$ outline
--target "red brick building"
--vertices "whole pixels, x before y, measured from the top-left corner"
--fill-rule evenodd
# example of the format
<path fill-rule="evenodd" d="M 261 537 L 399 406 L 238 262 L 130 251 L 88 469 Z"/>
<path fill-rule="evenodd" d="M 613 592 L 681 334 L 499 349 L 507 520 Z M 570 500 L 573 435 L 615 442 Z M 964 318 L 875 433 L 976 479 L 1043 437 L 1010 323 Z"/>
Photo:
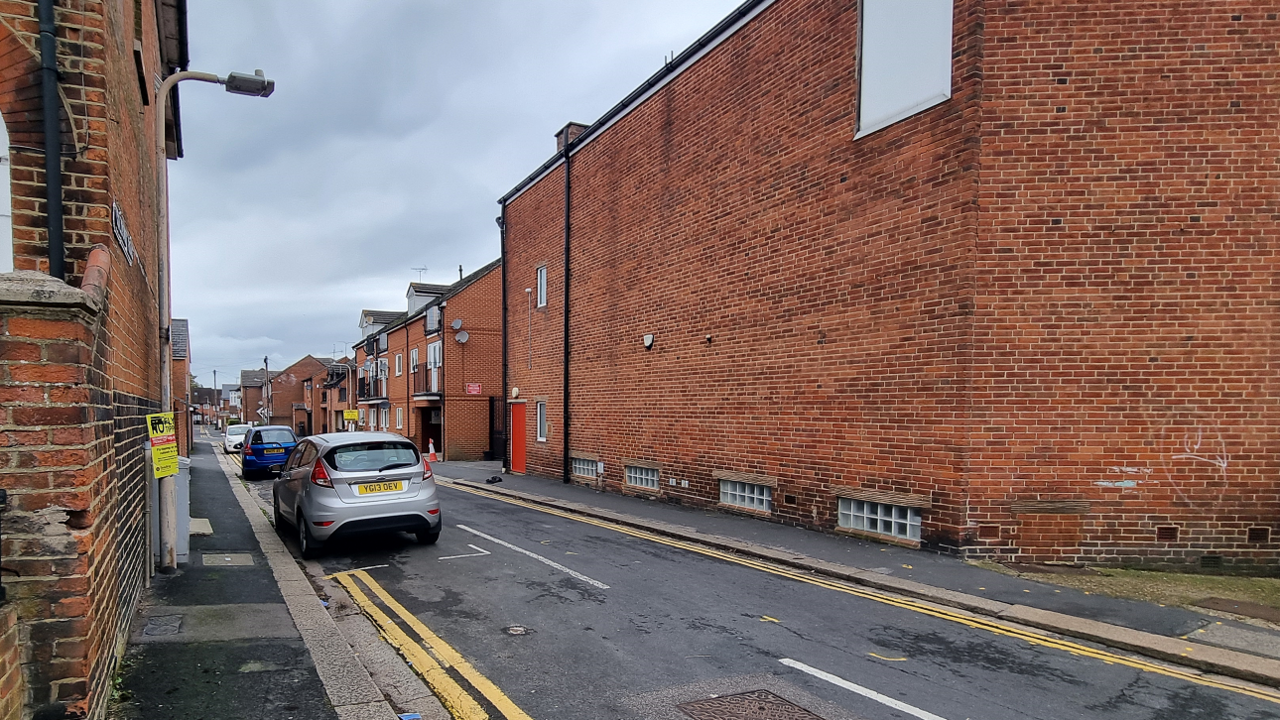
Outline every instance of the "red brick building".
<path fill-rule="evenodd" d="M 0 588 L 0 719 L 11 720 L 53 703 L 64 703 L 73 717 L 100 717 L 145 577 L 152 567 L 147 534 L 146 414 L 161 411 L 161 324 L 157 298 L 168 292 L 168 277 L 162 272 L 158 230 L 166 160 L 182 156 L 176 92 L 168 99 L 166 118 L 157 118 L 156 84 L 186 64 L 185 1 L 51 3 L 53 50 L 43 71 L 39 2 L 18 0 L 4 4 L 0 35 L 0 114 L 8 133 L 9 183 L 12 195 L 12 273 L 0 274 L 0 487 L 9 493 L 0 542 Z M 158 119 L 166 137 L 155 137 Z"/>
<path fill-rule="evenodd" d="M 291 427 L 299 435 L 310 434 L 311 420 L 306 400 L 311 379 L 334 362 L 331 358 L 318 358 L 308 355 L 283 369 L 277 374 L 273 373 L 267 401 L 271 420 L 269 424 Z"/>
<path fill-rule="evenodd" d="M 503 452 L 501 386 L 501 263 L 496 260 L 450 286 L 412 283 L 407 294 L 408 310 L 389 318 L 362 313 L 362 329 L 368 333 L 356 350 L 360 428 L 394 431 L 412 439 L 425 451 L 433 446 L 445 460 L 476 460 L 499 457 Z"/>
<path fill-rule="evenodd" d="M 779 521 L 982 555 L 1014 558 L 1257 569 L 1277 563 L 1274 529 L 1280 512 L 1280 391 L 1271 368 L 1280 344 L 1274 276 L 1280 197 L 1280 146 L 1274 140 L 1280 23 L 1273 8 L 1254 2 L 941 3 L 942 15 L 904 20 L 887 1 L 765 0 L 747 3 L 594 124 L 564 129 L 561 150 L 503 198 L 507 396 L 512 409 L 512 466 L 685 504 L 718 505 Z"/>
<path fill-rule="evenodd" d="M 264 380 L 268 371 L 260 369 L 258 370 L 242 370 L 240 374 L 240 388 L 241 416 L 244 421 L 256 425 L 267 425 L 271 416 L 266 407 L 267 394 Z M 270 378 L 276 378 L 282 371 L 270 371 Z"/>
<path fill-rule="evenodd" d="M 343 431 L 347 426 L 343 411 L 356 409 L 354 388 L 355 362 L 345 357 L 339 360 L 330 362 L 303 383 L 306 432 L 302 435 Z"/>

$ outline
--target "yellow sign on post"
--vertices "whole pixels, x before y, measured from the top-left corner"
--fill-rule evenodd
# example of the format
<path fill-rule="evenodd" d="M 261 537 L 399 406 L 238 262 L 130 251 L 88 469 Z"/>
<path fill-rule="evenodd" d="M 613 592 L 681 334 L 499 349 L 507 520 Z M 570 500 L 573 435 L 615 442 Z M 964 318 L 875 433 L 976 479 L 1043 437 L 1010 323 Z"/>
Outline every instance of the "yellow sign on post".
<path fill-rule="evenodd" d="M 343 418 L 345 422 L 358 422 L 359 415 L 358 410 L 350 409 L 344 409 L 343 412 Z"/>
<path fill-rule="evenodd" d="M 178 456 L 178 450 L 174 412 L 147 415 L 147 424 L 152 453 L 152 460 L 155 477 L 160 478 L 178 474 L 179 469 Z"/>

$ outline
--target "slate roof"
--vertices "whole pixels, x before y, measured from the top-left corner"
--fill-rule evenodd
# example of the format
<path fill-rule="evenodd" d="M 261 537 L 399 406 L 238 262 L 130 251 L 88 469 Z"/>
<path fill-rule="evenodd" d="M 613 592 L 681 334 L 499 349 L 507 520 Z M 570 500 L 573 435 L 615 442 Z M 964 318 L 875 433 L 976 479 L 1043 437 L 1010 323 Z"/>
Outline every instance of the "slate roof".
<path fill-rule="evenodd" d="M 188 359 L 189 351 L 189 325 L 187 319 L 172 318 L 171 321 L 171 339 L 172 357 L 175 359 Z"/>
<path fill-rule="evenodd" d="M 375 324 L 386 324 L 404 313 L 400 311 L 389 311 L 365 309 L 361 311 L 361 318 L 367 317 Z"/>
<path fill-rule="evenodd" d="M 441 295 L 445 293 L 450 289 L 451 285 L 425 283 L 411 282 L 409 287 L 414 293 L 422 295 Z"/>
<path fill-rule="evenodd" d="M 263 384 L 264 374 L 265 370 L 241 370 L 240 387 L 261 387 Z M 271 378 L 274 379 L 280 375 L 282 371 L 271 371 Z"/>

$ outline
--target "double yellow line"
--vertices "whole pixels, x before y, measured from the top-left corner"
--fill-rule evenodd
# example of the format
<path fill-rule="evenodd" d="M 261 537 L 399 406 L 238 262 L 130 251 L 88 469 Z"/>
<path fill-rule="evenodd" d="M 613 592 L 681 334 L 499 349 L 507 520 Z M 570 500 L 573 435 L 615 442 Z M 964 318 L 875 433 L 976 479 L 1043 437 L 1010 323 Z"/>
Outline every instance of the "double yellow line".
<path fill-rule="evenodd" d="M 1280 705 L 1280 695 L 1262 690 L 1212 679 L 1198 674 L 1044 635 L 1022 628 L 916 601 L 854 586 L 726 552 L 605 521 L 574 514 L 465 486 L 437 477 L 437 481 L 454 489 L 587 524 L 783 577 L 892 606 L 1011 638 L 1022 640 L 1034 645 L 1065 651 L 1073 655 L 1087 657 L 1208 687 L 1218 688 Z"/>
<path fill-rule="evenodd" d="M 464 688 L 464 682 L 482 697 L 507 720 L 532 720 L 527 714 L 455 650 L 410 613 L 362 569 L 330 576 L 343 585 L 354 601 L 377 626 L 385 639 L 406 658 L 456 720 L 487 720 L 490 716 L 473 695 Z M 368 588 L 379 601 L 417 634 L 418 639 L 412 638 L 365 593 L 360 584 Z"/>

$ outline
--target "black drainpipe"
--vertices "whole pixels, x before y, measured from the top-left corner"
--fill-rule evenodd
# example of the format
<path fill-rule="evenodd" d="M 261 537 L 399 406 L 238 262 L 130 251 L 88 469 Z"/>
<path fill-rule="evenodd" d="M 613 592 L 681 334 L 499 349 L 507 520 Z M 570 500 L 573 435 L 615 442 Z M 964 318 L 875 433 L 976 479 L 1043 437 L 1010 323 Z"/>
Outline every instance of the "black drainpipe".
<path fill-rule="evenodd" d="M 501 215 L 495 219 L 500 229 L 500 253 L 502 290 L 501 291 L 502 319 L 502 392 L 501 403 L 495 411 L 505 414 L 502 420 L 504 431 L 502 452 L 503 470 L 509 472 L 509 440 L 512 432 L 507 411 L 507 399 L 509 392 L 508 357 L 508 303 L 506 241 L 506 203 L 501 203 Z"/>
<path fill-rule="evenodd" d="M 65 280 L 65 255 L 63 231 L 62 180 L 61 173 L 61 138 L 60 134 L 58 78 L 56 62 L 56 28 L 54 14 L 53 0 L 39 0 L 38 4 L 42 77 L 42 100 L 47 202 L 48 232 L 49 274 L 60 280 Z"/>
<path fill-rule="evenodd" d="M 563 273 L 564 281 L 563 304 L 563 431 L 563 483 L 571 483 L 570 428 L 570 311 L 569 307 L 570 295 L 571 185 L 571 140 L 566 126 L 564 140 L 564 240 Z"/>

